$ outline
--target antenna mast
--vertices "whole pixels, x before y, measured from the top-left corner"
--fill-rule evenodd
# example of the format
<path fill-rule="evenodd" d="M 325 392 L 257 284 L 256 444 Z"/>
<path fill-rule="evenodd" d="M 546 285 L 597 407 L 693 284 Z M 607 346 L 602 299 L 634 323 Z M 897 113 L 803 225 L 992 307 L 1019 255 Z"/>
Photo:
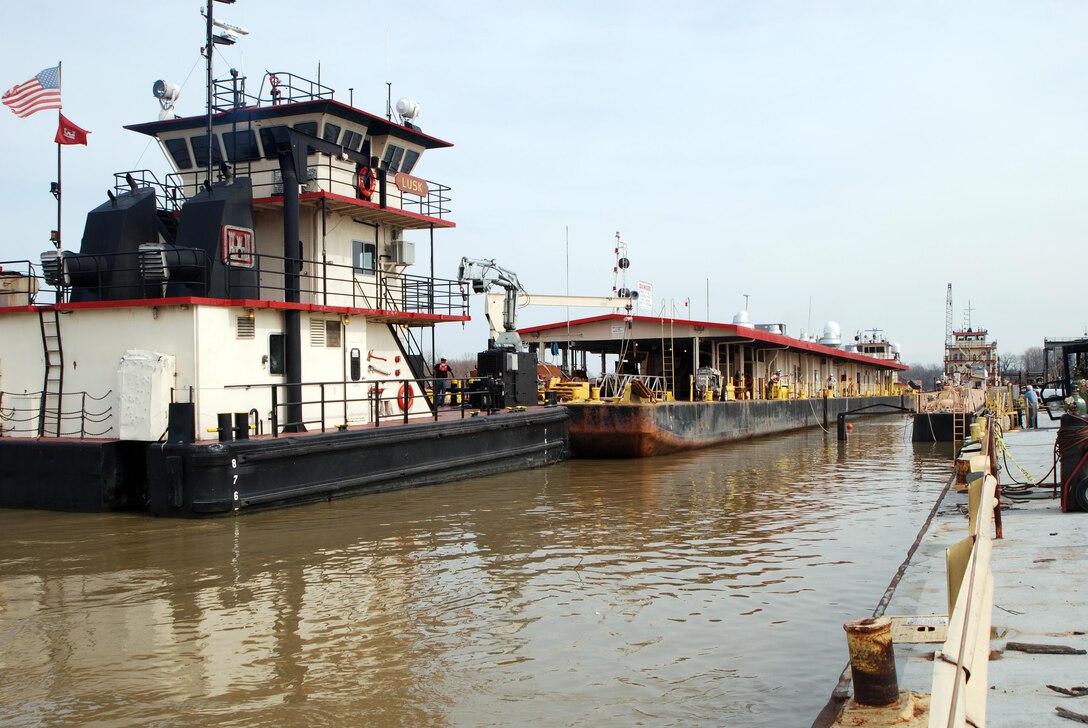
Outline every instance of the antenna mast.
<path fill-rule="evenodd" d="M 205 50 L 206 62 L 207 144 L 207 176 L 206 181 L 209 186 L 212 182 L 213 146 L 213 60 L 215 40 L 214 33 L 214 0 L 208 0 L 206 11 L 206 45 Z"/>
<path fill-rule="evenodd" d="M 947 287 L 946 306 L 945 348 L 948 349 L 954 345 L 953 330 L 953 309 L 952 284 L 948 283 Z"/>

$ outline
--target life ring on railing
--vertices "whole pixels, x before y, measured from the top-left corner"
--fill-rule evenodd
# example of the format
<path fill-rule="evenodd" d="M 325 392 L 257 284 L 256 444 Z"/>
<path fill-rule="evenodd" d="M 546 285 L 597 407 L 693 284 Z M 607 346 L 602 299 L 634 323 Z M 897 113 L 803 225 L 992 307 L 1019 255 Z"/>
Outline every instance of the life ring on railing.
<path fill-rule="evenodd" d="M 414 391 L 410 383 L 405 383 L 400 386 L 397 396 L 397 403 L 401 411 L 405 412 L 409 411 L 413 403 L 415 396 Z"/>
<path fill-rule="evenodd" d="M 361 166 L 356 173 L 355 185 L 359 197 L 369 202 L 375 189 L 375 179 L 372 171 L 369 166 Z"/>

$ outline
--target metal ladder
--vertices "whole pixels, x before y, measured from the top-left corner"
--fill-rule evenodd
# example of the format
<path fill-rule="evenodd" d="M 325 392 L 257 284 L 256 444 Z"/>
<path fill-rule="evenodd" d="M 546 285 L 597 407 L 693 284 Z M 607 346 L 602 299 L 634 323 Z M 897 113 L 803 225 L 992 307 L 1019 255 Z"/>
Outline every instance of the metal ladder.
<path fill-rule="evenodd" d="M 669 327 L 668 338 L 665 337 L 664 322 L 662 320 L 661 342 L 662 340 L 662 376 L 664 380 L 664 386 L 666 391 L 671 392 L 675 398 L 674 382 L 675 378 L 674 353 L 673 325 L 670 320 Z"/>
<path fill-rule="evenodd" d="M 953 397 L 953 449 L 954 457 L 958 456 L 959 450 L 965 442 L 967 433 L 966 415 L 967 415 L 965 402 L 961 398 L 957 392 Z"/>
<path fill-rule="evenodd" d="M 59 437 L 61 433 L 61 424 L 63 381 L 63 353 L 60 333 L 59 314 L 55 308 L 47 309 L 43 307 L 38 309 L 45 365 L 38 424 L 38 437 L 52 436 Z"/>

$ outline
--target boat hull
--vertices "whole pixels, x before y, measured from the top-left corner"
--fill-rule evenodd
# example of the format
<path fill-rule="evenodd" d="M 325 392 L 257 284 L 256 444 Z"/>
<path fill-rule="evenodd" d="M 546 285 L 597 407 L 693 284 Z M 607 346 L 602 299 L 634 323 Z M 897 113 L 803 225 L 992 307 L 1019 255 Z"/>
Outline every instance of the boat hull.
<path fill-rule="evenodd" d="M 147 443 L 130 441 L 24 438 L 0 438 L 0 507 L 23 507 L 65 511 L 100 512 L 138 508 L 146 501 L 145 466 Z"/>
<path fill-rule="evenodd" d="M 649 404 L 615 404 L 571 403 L 566 405 L 571 417 L 570 432 L 573 457 L 585 458 L 615 458 L 646 457 L 818 426 L 835 427 L 838 414 L 880 404 L 902 407 L 904 403 L 900 396 L 819 399 L 765 400 L 722 402 L 665 402 Z"/>
<path fill-rule="evenodd" d="M 569 458 L 568 412 L 559 407 L 435 422 L 431 421 L 386 427 L 219 442 L 189 444 L 0 439 L 0 462 L 8 463 L 0 473 L 0 506 L 79 511 L 102 511 L 146 508 L 158 516 L 180 517 L 214 516 L 433 484 L 551 464 Z"/>
<path fill-rule="evenodd" d="M 551 464 L 569 458 L 568 415 L 561 407 L 467 418 L 450 422 L 424 422 L 393 427 L 209 444 L 164 445 L 150 449 L 148 456 L 150 510 L 159 516 L 202 516 L 289 505 L 433 484 Z"/>
<path fill-rule="evenodd" d="M 914 415 L 912 434 L 912 442 L 954 442 L 956 438 L 953 412 L 921 412 Z M 965 431 L 969 431 L 971 425 L 977 417 L 974 413 L 965 413 L 964 418 Z"/>

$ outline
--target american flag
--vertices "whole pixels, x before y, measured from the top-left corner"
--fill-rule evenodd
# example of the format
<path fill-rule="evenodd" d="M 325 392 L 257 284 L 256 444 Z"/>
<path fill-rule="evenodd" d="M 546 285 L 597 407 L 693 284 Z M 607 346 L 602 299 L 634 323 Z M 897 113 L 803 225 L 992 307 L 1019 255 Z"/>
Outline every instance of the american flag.
<path fill-rule="evenodd" d="M 12 112 L 23 119 L 39 111 L 49 109 L 61 109 L 60 66 L 44 69 L 29 81 L 15 86 L 2 95 L 2 103 L 11 108 Z"/>

